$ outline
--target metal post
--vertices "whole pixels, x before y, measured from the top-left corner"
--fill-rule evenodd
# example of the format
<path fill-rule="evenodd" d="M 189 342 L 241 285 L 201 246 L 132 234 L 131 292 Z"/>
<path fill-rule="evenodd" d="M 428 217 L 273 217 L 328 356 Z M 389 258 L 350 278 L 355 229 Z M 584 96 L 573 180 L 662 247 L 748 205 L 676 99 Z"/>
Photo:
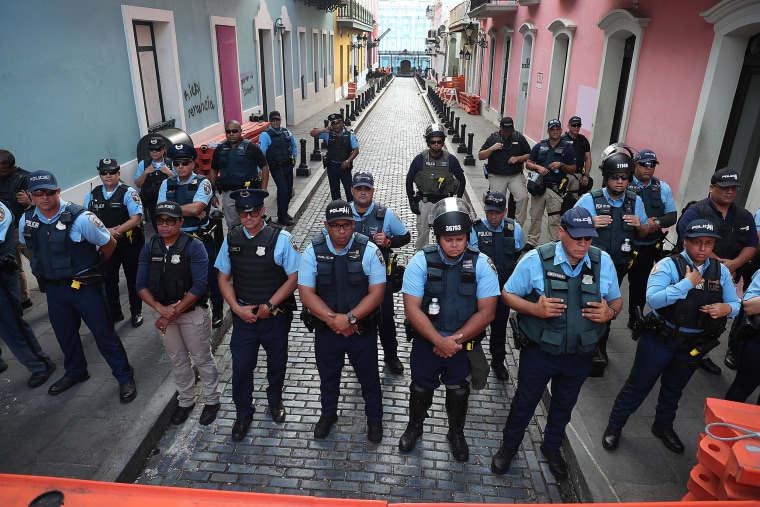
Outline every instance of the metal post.
<path fill-rule="evenodd" d="M 454 132 L 451 141 L 453 143 L 459 143 L 461 142 L 461 138 L 459 134 L 459 131 L 460 117 L 458 116 L 455 117 L 455 121 Z"/>
<path fill-rule="evenodd" d="M 463 163 L 468 166 L 475 166 L 475 160 L 472 154 L 474 137 L 475 133 L 468 133 L 468 137 L 467 154 Z"/>
<path fill-rule="evenodd" d="M 310 176 L 310 169 L 306 161 L 306 153 L 307 139 L 300 139 L 300 145 L 301 161 L 299 166 L 296 171 L 296 176 L 303 176 L 307 177 Z"/>
<path fill-rule="evenodd" d="M 457 151 L 459 153 L 466 153 L 467 151 L 467 147 L 465 143 L 466 124 L 463 123 L 461 126 L 461 130 L 460 143 L 458 146 Z"/>
<path fill-rule="evenodd" d="M 351 126 L 350 111 L 350 102 L 346 104 L 345 113 L 345 115 L 343 115 L 344 121 L 344 125 L 347 126 Z M 343 113 L 344 109 L 342 107 L 341 109 L 341 113 Z"/>
<path fill-rule="evenodd" d="M 447 134 L 453 134 L 454 132 L 453 125 L 454 115 L 454 111 L 450 109 L 449 108 L 449 113 L 445 123 L 445 125 L 447 128 Z"/>
<path fill-rule="evenodd" d="M 322 155 L 320 149 L 319 140 L 318 136 L 312 139 L 314 139 L 314 149 L 311 154 L 310 156 L 310 160 L 313 161 L 317 161 L 322 159 Z"/>
<path fill-rule="evenodd" d="M 327 149 L 327 141 L 323 140 L 322 139 L 321 145 L 321 149 Z M 327 128 L 329 124 L 328 120 L 324 120 L 324 128 Z"/>

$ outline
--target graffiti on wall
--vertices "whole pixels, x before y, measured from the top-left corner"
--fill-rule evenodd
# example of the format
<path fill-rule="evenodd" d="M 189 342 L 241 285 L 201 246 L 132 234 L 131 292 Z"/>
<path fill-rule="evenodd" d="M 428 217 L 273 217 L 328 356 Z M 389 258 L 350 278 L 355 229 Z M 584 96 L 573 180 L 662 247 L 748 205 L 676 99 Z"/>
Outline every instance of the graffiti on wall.
<path fill-rule="evenodd" d="M 254 76 L 253 72 L 249 72 L 241 75 L 241 85 L 242 93 L 244 97 L 250 94 L 254 91 Z"/>
<path fill-rule="evenodd" d="M 197 83 L 188 84 L 186 88 L 183 92 L 183 96 L 186 103 L 191 100 L 195 101 L 198 100 L 199 102 L 191 106 L 186 110 L 189 116 L 193 117 L 206 111 L 215 110 L 215 102 L 207 95 L 203 100 L 201 93 L 201 89 L 200 84 L 196 82 Z"/>

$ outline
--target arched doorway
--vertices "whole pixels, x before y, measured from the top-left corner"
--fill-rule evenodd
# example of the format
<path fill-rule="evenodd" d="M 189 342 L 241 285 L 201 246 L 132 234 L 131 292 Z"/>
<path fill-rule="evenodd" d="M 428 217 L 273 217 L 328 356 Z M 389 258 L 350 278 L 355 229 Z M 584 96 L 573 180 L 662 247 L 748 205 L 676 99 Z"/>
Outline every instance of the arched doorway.
<path fill-rule="evenodd" d="M 524 23 L 519 30 L 523 37 L 522 55 L 520 61 L 521 65 L 518 94 L 518 98 L 515 117 L 515 129 L 524 132 L 526 121 L 528 100 L 530 92 L 530 83 L 531 77 L 534 42 L 535 35 L 537 31 L 535 25 L 528 23 Z"/>

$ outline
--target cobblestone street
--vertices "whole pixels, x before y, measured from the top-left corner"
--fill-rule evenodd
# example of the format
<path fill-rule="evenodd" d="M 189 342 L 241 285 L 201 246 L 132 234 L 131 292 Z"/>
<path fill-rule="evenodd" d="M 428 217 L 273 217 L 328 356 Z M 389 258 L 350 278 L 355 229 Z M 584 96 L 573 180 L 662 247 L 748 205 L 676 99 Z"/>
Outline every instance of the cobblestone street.
<path fill-rule="evenodd" d="M 493 476 L 490 470 L 491 456 L 498 450 L 514 387 L 512 382 L 499 382 L 492 372 L 487 389 L 472 392 L 465 434 L 472 452 L 468 463 L 455 462 L 446 439 L 447 423 L 443 388 L 438 389 L 425 426 L 425 433 L 414 451 L 407 455 L 398 452 L 398 440 L 407 423 L 407 402 L 410 379 L 408 367 L 411 344 L 405 341 L 401 293 L 395 299 L 400 356 L 406 369 L 403 375 L 394 375 L 380 364 L 384 411 L 384 438 L 378 446 L 367 441 L 363 399 L 354 372 L 347 363 L 343 373 L 338 422 L 326 441 L 313 440 L 313 428 L 320 414 L 319 381 L 313 353 L 314 335 L 307 331 L 296 314 L 289 342 L 289 361 L 283 398 L 288 417 L 283 425 L 273 423 L 267 409 L 265 352 L 261 350 L 255 375 L 254 398 L 258 410 L 246 438 L 237 444 L 229 438 L 236 414 L 231 397 L 231 361 L 228 332 L 215 356 L 222 380 L 222 409 L 212 426 L 199 426 L 200 402 L 185 425 L 170 427 L 136 482 L 142 484 L 361 499 L 379 499 L 396 502 L 557 503 L 567 499 L 566 485 L 558 485 L 537 449 L 542 439 L 538 423 L 544 426 L 542 406 L 527 431 L 522 446 L 507 475 Z M 370 170 L 375 176 L 375 200 L 393 207 L 412 233 L 412 243 L 399 250 L 406 263 L 412 256 L 416 231 L 414 215 L 409 210 L 404 189 L 406 172 L 413 157 L 425 147 L 422 133 L 432 120 L 414 80 L 396 78 L 355 134 L 362 146 L 354 169 Z M 324 209 L 329 201 L 328 183 L 324 178 L 292 232 L 300 251 L 323 226 Z M 510 354 L 507 360 L 513 379 L 516 371 L 516 358 Z"/>

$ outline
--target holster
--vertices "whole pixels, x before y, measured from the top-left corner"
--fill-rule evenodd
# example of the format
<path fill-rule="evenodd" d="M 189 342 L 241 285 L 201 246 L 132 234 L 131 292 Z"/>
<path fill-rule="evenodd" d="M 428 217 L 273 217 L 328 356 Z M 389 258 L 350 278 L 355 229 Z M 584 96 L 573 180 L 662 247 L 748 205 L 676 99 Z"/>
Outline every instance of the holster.
<path fill-rule="evenodd" d="M 512 330 L 512 335 L 513 339 L 514 347 L 517 350 L 527 347 L 533 344 L 534 342 L 528 338 L 526 334 L 520 329 L 518 324 L 514 318 L 510 317 L 508 320 L 510 326 Z"/>

